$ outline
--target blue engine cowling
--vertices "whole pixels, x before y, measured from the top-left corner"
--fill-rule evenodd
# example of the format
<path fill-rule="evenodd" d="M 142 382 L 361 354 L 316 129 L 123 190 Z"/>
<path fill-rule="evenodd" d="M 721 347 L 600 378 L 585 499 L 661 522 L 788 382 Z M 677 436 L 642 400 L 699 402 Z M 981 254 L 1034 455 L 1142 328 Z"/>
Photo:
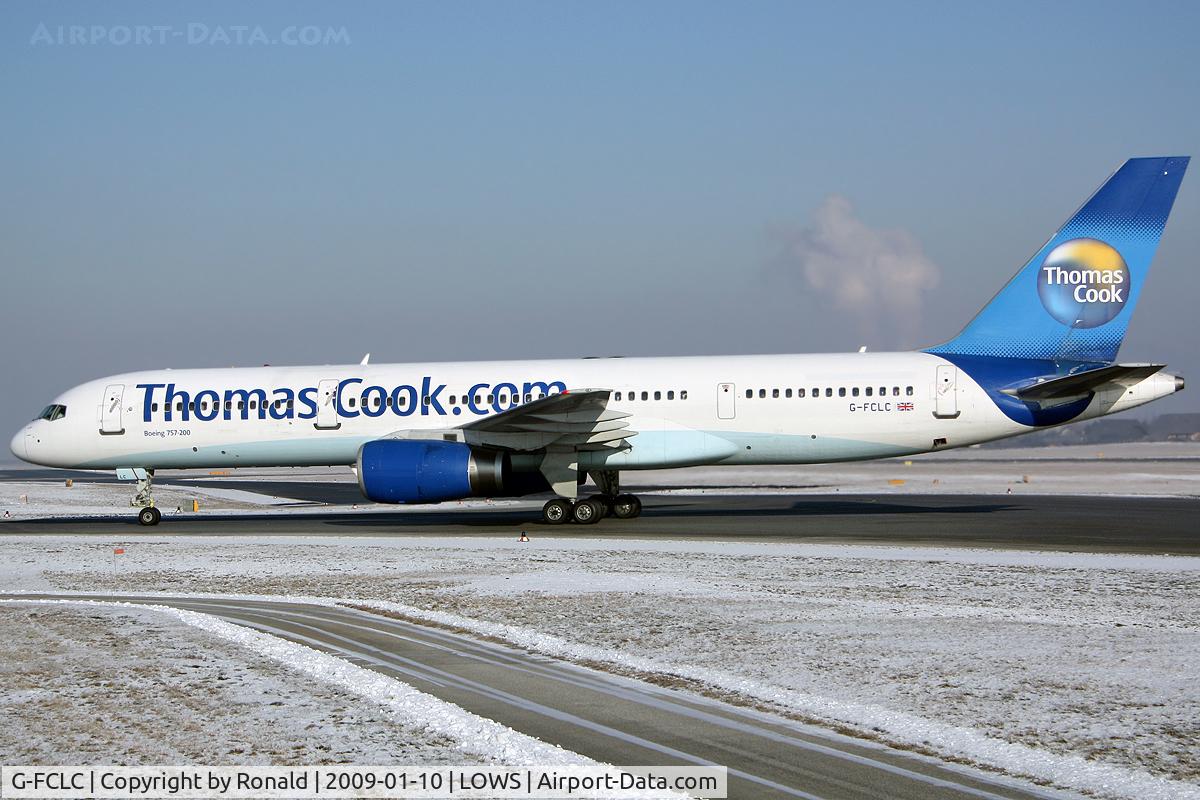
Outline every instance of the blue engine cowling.
<path fill-rule="evenodd" d="M 432 503 L 475 496 L 500 496 L 505 494 L 505 477 L 512 473 L 509 461 L 504 452 L 473 447 L 459 442 L 431 440 L 384 439 L 367 442 L 360 449 L 357 462 L 359 485 L 363 494 L 372 501 L 383 503 Z"/>

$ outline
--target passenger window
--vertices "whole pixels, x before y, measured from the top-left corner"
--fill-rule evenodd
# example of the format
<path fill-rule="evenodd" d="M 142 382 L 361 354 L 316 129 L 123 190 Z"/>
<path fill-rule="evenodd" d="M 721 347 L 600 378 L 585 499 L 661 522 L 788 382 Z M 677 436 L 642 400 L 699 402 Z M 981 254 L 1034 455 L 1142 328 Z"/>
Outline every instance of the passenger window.
<path fill-rule="evenodd" d="M 184 403 L 180 402 L 176 404 L 176 411 L 178 412 L 182 412 L 183 410 L 183 404 Z"/>
<path fill-rule="evenodd" d="M 686 400 L 687 398 L 687 390 L 681 390 L 680 395 L 680 400 Z"/>
<path fill-rule="evenodd" d="M 906 395 L 911 397 L 914 393 L 914 388 L 911 386 L 907 386 L 906 389 Z"/>
<path fill-rule="evenodd" d="M 857 397 L 859 396 L 860 392 L 859 388 L 857 387 L 853 387 L 851 392 L 852 396 Z"/>
<path fill-rule="evenodd" d="M 775 399 L 779 398 L 780 394 L 779 389 L 776 388 L 772 390 L 772 398 Z"/>
<path fill-rule="evenodd" d="M 897 385 L 897 387 L 893 387 L 893 396 L 900 396 L 900 389 Z"/>
<path fill-rule="evenodd" d="M 760 389 L 758 395 L 760 399 L 765 399 L 766 395 L 766 390 L 764 389 Z"/>
<path fill-rule="evenodd" d="M 797 397 L 802 398 L 806 397 L 806 390 L 803 388 L 801 388 L 797 390 Z"/>
<path fill-rule="evenodd" d="M 654 399 L 657 401 L 662 399 L 662 395 L 661 391 L 656 390 L 654 393 Z"/>
<path fill-rule="evenodd" d="M 354 397 L 350 397 L 348 401 L 349 407 L 354 408 L 356 404 L 356 398 Z"/>
<path fill-rule="evenodd" d="M 487 396 L 487 401 L 490 405 L 491 404 L 495 402 L 494 395 L 490 394 L 488 395 Z"/>
<path fill-rule="evenodd" d="M 825 396 L 828 398 L 833 396 L 833 391 L 832 387 L 826 387 L 825 392 Z"/>
<path fill-rule="evenodd" d="M 869 386 L 865 388 L 865 396 L 870 397 L 873 395 L 873 387 Z"/>
<path fill-rule="evenodd" d="M 427 406 L 431 403 L 430 402 L 429 396 L 423 396 L 422 399 L 422 405 Z"/>
<path fill-rule="evenodd" d="M 622 394 L 620 391 L 616 391 L 615 393 L 614 391 L 614 400 L 619 402 L 622 398 Z"/>
<path fill-rule="evenodd" d="M 672 389 L 667 392 L 667 399 L 670 400 L 674 400 L 675 398 L 675 393 Z"/>
<path fill-rule="evenodd" d="M 753 397 L 753 390 L 749 389 L 747 389 L 745 393 L 747 399 L 749 399 Z"/>
<path fill-rule="evenodd" d="M 153 402 L 152 407 L 152 411 L 157 413 L 158 409 L 158 404 Z"/>
<path fill-rule="evenodd" d="M 846 391 L 845 387 L 839 387 L 838 392 L 839 397 L 845 397 L 846 395 Z"/>
<path fill-rule="evenodd" d="M 879 396 L 881 397 L 885 397 L 887 393 L 886 388 L 885 386 L 881 386 L 880 388 L 879 386 Z"/>
<path fill-rule="evenodd" d="M 642 391 L 641 394 L 641 400 L 645 401 L 649 399 L 648 392 L 646 391 Z"/>
<path fill-rule="evenodd" d="M 502 405 L 507 403 L 507 394 L 500 394 L 499 397 L 499 403 Z"/>
<path fill-rule="evenodd" d="M 793 391 L 791 388 L 787 388 L 785 393 L 786 397 L 787 398 L 791 398 L 793 395 Z"/>

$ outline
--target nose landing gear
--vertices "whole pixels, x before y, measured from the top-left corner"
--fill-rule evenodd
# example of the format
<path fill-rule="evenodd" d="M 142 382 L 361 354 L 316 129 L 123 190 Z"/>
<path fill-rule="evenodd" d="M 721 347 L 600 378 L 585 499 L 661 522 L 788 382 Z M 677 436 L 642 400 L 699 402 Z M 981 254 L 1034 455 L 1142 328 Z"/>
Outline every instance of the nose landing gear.
<path fill-rule="evenodd" d="M 133 471 L 137 478 L 137 491 L 131 502 L 132 507 L 139 508 L 137 519 L 141 526 L 155 526 L 161 521 L 161 513 L 154 505 L 152 494 L 152 488 L 153 470 L 139 470 Z"/>

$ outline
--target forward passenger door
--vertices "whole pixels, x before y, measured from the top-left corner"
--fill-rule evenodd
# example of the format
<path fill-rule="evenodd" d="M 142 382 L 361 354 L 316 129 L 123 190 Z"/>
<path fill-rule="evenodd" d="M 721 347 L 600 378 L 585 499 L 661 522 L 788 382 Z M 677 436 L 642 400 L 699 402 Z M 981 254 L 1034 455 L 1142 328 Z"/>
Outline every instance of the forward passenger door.
<path fill-rule="evenodd" d="M 124 433 L 122 408 L 124 385 L 111 385 L 106 387 L 102 401 L 100 420 L 100 433 L 106 435 L 119 435 Z"/>

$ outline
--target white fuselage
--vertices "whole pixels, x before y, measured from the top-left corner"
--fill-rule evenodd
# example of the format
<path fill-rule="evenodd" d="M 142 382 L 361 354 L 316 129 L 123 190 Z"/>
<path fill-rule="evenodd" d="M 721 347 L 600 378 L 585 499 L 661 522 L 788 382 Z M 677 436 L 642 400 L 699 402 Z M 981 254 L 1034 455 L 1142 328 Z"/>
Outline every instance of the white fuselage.
<path fill-rule="evenodd" d="M 27 461 L 55 467 L 88 469 L 351 465 L 364 442 L 398 433 L 452 429 L 561 389 L 606 389 L 614 392 L 607 407 L 630 414 L 628 446 L 580 453 L 579 469 L 640 469 L 713 464 L 801 464 L 880 458 L 970 445 L 1032 430 L 1006 417 L 970 375 L 939 356 L 918 352 L 718 357 L 625 358 L 145 371 L 114 376 L 77 386 L 54 400 L 65 413 L 28 424 L 12 440 L 12 451 Z M 1133 386 L 1095 394 L 1080 420 L 1137 406 L 1175 391 L 1174 377 L 1160 373 Z"/>

